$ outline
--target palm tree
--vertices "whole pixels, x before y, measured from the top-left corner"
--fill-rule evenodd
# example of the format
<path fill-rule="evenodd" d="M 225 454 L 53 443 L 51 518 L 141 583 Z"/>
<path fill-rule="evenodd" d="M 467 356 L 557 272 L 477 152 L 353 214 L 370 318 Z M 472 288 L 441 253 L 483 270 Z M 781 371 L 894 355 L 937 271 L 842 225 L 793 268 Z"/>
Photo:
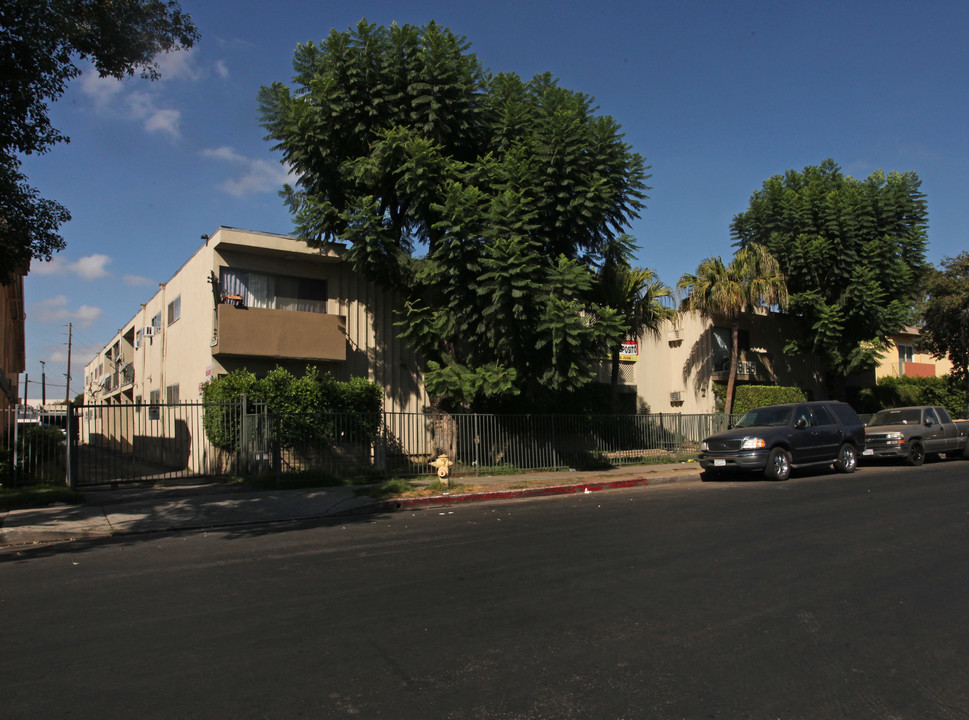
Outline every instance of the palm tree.
<path fill-rule="evenodd" d="M 676 319 L 676 309 L 663 301 L 671 297 L 671 289 L 660 281 L 652 269 L 631 267 L 627 264 L 620 262 L 605 266 L 600 275 L 600 301 L 617 311 L 627 330 L 627 337 L 638 338 L 645 334 L 657 336 L 663 321 Z M 621 340 L 611 348 L 611 387 L 610 394 L 613 413 L 618 411 L 618 394 L 621 345 Z"/>
<path fill-rule="evenodd" d="M 739 328 L 741 315 L 756 307 L 778 306 L 782 309 L 787 309 L 788 297 L 785 279 L 777 261 L 764 246 L 754 243 L 750 243 L 738 250 L 729 266 L 725 265 L 720 257 L 709 257 L 701 262 L 695 274 L 685 274 L 676 285 L 687 292 L 683 302 L 684 309 L 696 311 L 708 316 L 719 316 L 727 318 L 731 323 L 731 351 L 725 407 L 725 413 L 730 415 L 733 405 L 736 373 L 739 356 Z"/>

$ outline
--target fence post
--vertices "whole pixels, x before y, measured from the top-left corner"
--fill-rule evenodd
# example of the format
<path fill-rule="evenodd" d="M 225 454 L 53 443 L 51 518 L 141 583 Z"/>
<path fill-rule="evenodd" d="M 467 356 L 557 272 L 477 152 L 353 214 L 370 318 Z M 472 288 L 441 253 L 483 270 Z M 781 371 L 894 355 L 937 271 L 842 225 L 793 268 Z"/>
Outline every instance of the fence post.
<path fill-rule="evenodd" d="M 66 466 L 66 485 L 72 490 L 76 489 L 77 482 L 75 461 L 77 436 L 76 431 L 76 420 L 74 416 L 75 408 L 73 404 L 68 404 L 66 408 L 66 458 L 65 462 Z"/>
<path fill-rule="evenodd" d="M 14 438 L 12 456 L 11 481 L 13 487 L 18 487 L 18 469 L 19 459 L 18 455 L 20 416 L 21 412 L 20 405 L 13 405 L 14 413 L 13 421 L 14 429 Z"/>
<path fill-rule="evenodd" d="M 268 405 L 266 409 L 267 415 L 267 420 L 270 430 L 270 434 L 271 462 L 275 477 L 275 483 L 277 488 L 281 487 L 281 461 L 280 420 L 279 413 L 269 410 Z"/>

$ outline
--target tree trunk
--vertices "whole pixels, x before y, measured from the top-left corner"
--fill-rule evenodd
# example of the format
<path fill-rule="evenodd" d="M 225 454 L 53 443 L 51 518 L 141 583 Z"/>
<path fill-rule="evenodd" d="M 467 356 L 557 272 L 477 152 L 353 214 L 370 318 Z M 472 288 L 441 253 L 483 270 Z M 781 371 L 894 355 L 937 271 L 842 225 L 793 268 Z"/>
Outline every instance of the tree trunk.
<path fill-rule="evenodd" d="M 735 319 L 732 324 L 731 331 L 731 351 L 725 403 L 725 414 L 729 416 L 732 412 L 734 397 L 737 371 L 739 359 L 739 319 Z"/>

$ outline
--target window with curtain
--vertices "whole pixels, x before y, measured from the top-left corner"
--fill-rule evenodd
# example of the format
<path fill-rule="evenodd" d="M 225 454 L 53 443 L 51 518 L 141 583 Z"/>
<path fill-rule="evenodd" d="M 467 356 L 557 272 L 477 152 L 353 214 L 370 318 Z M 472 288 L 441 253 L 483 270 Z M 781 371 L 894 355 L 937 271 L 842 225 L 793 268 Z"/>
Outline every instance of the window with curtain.
<path fill-rule="evenodd" d="M 327 293 L 327 285 L 326 280 L 267 274 L 223 267 L 220 271 L 220 282 L 222 291 L 225 296 L 239 298 L 242 305 L 246 307 L 291 310 L 306 312 L 326 313 Z"/>

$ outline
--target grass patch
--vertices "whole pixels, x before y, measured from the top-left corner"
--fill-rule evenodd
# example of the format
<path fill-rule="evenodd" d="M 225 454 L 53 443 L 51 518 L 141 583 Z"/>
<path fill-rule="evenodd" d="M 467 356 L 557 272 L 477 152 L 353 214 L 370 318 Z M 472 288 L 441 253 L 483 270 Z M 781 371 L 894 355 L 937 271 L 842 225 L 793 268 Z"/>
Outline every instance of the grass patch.
<path fill-rule="evenodd" d="M 397 478 L 392 478 L 387 480 L 357 489 L 357 495 L 367 496 L 377 500 L 383 500 L 397 498 L 410 498 L 436 496 L 447 494 L 456 495 L 473 492 L 481 488 L 476 485 L 451 481 L 449 486 L 444 486 L 438 479 L 431 482 L 417 482 L 413 479 Z"/>
<path fill-rule="evenodd" d="M 65 486 L 51 485 L 33 485 L 13 488 L 0 485 L 0 509 L 7 510 L 44 507 L 55 503 L 76 504 L 81 504 L 85 501 L 83 494 Z"/>

